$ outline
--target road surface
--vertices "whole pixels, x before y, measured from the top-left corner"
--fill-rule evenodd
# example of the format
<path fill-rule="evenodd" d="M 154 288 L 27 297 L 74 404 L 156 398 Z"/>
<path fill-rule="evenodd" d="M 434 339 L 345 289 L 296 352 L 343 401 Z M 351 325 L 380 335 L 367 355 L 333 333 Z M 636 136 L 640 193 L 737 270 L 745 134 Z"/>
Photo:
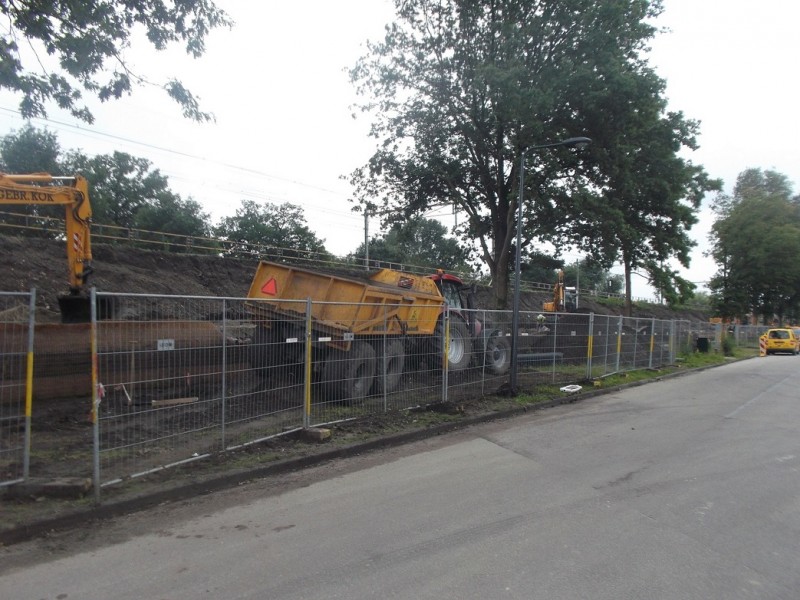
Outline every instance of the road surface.
<path fill-rule="evenodd" d="M 228 599 L 561 599 L 717 599 L 761 598 L 797 600 L 800 590 L 800 357 L 773 355 L 620 391 L 574 404 L 304 471 L 92 526 L 90 530 L 67 533 L 5 549 L 0 554 L 0 591 L 8 599 L 98 600 L 223 598 Z"/>

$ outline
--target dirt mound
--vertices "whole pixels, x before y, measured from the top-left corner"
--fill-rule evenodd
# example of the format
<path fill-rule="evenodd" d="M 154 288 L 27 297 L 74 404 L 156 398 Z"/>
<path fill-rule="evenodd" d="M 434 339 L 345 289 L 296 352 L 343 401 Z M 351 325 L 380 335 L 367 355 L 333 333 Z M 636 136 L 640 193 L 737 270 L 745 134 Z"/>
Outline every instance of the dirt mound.
<path fill-rule="evenodd" d="M 100 291 L 122 293 L 225 297 L 241 298 L 246 296 L 258 262 L 257 258 L 231 258 L 209 255 L 158 252 L 126 244 L 94 244 L 93 249 L 95 271 L 90 281 Z M 46 239 L 15 237 L 2 234 L 0 238 L 0 291 L 28 291 L 34 286 L 37 290 L 37 311 L 39 320 L 58 320 L 58 296 L 67 290 L 68 273 L 64 242 Z M 647 305 L 635 307 L 634 316 L 645 318 L 670 319 L 676 318 L 707 322 L 708 314 L 698 310 L 686 310 L 676 311 L 663 306 Z M 593 297 L 585 295 L 580 298 L 581 312 L 600 314 L 618 314 L 619 310 L 600 303 Z M 522 294 L 521 307 L 522 311 L 540 311 L 543 302 L 550 299 L 547 292 L 532 292 Z M 483 288 L 479 293 L 479 305 L 488 308 L 493 307 L 491 291 Z"/>

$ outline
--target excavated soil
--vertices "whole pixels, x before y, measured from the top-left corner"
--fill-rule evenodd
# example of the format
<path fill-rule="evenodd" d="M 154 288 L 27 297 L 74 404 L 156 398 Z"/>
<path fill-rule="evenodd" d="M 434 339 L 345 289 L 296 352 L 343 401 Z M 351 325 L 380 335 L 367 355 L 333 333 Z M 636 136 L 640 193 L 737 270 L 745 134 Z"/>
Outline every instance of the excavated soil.
<path fill-rule="evenodd" d="M 114 245 L 96 244 L 93 249 L 95 271 L 90 281 L 99 291 L 124 293 L 230 297 L 242 298 L 246 296 L 258 262 L 257 258 L 234 258 L 206 255 L 158 252 L 129 245 Z M 34 286 L 37 290 L 37 320 L 59 320 L 57 297 L 67 288 L 67 267 L 63 242 L 45 239 L 13 237 L 2 234 L 0 238 L 0 291 L 28 291 Z M 648 304 L 634 307 L 634 317 L 665 319 L 685 319 L 693 321 L 707 321 L 709 315 L 702 310 L 684 310 L 676 311 L 664 306 Z M 615 309 L 599 303 L 589 295 L 583 295 L 580 300 L 581 306 L 580 312 L 604 315 L 616 314 Z M 543 301 L 550 300 L 546 292 L 527 292 L 522 294 L 521 309 L 525 311 L 539 311 Z M 489 288 L 478 288 L 478 299 L 481 307 L 492 308 L 492 296 Z"/>

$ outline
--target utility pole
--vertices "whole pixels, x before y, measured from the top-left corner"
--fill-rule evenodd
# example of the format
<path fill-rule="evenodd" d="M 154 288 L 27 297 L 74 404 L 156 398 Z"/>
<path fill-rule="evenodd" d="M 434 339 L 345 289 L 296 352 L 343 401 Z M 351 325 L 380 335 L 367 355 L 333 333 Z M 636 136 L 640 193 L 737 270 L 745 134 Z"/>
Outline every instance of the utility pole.
<path fill-rule="evenodd" d="M 368 228 L 368 219 L 369 215 L 368 210 L 365 206 L 364 215 L 364 233 L 365 261 L 364 265 L 366 270 L 369 270 L 369 247 L 368 243 L 369 239 Z"/>

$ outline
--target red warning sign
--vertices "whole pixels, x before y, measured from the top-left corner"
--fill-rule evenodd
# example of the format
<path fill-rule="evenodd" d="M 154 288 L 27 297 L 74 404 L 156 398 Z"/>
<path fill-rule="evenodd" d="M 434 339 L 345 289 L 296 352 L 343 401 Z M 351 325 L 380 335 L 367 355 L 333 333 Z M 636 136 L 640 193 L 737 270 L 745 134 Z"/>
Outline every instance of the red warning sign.
<path fill-rule="evenodd" d="M 274 278 L 270 278 L 261 288 L 261 292 L 267 295 L 273 296 L 277 296 L 277 283 Z"/>

